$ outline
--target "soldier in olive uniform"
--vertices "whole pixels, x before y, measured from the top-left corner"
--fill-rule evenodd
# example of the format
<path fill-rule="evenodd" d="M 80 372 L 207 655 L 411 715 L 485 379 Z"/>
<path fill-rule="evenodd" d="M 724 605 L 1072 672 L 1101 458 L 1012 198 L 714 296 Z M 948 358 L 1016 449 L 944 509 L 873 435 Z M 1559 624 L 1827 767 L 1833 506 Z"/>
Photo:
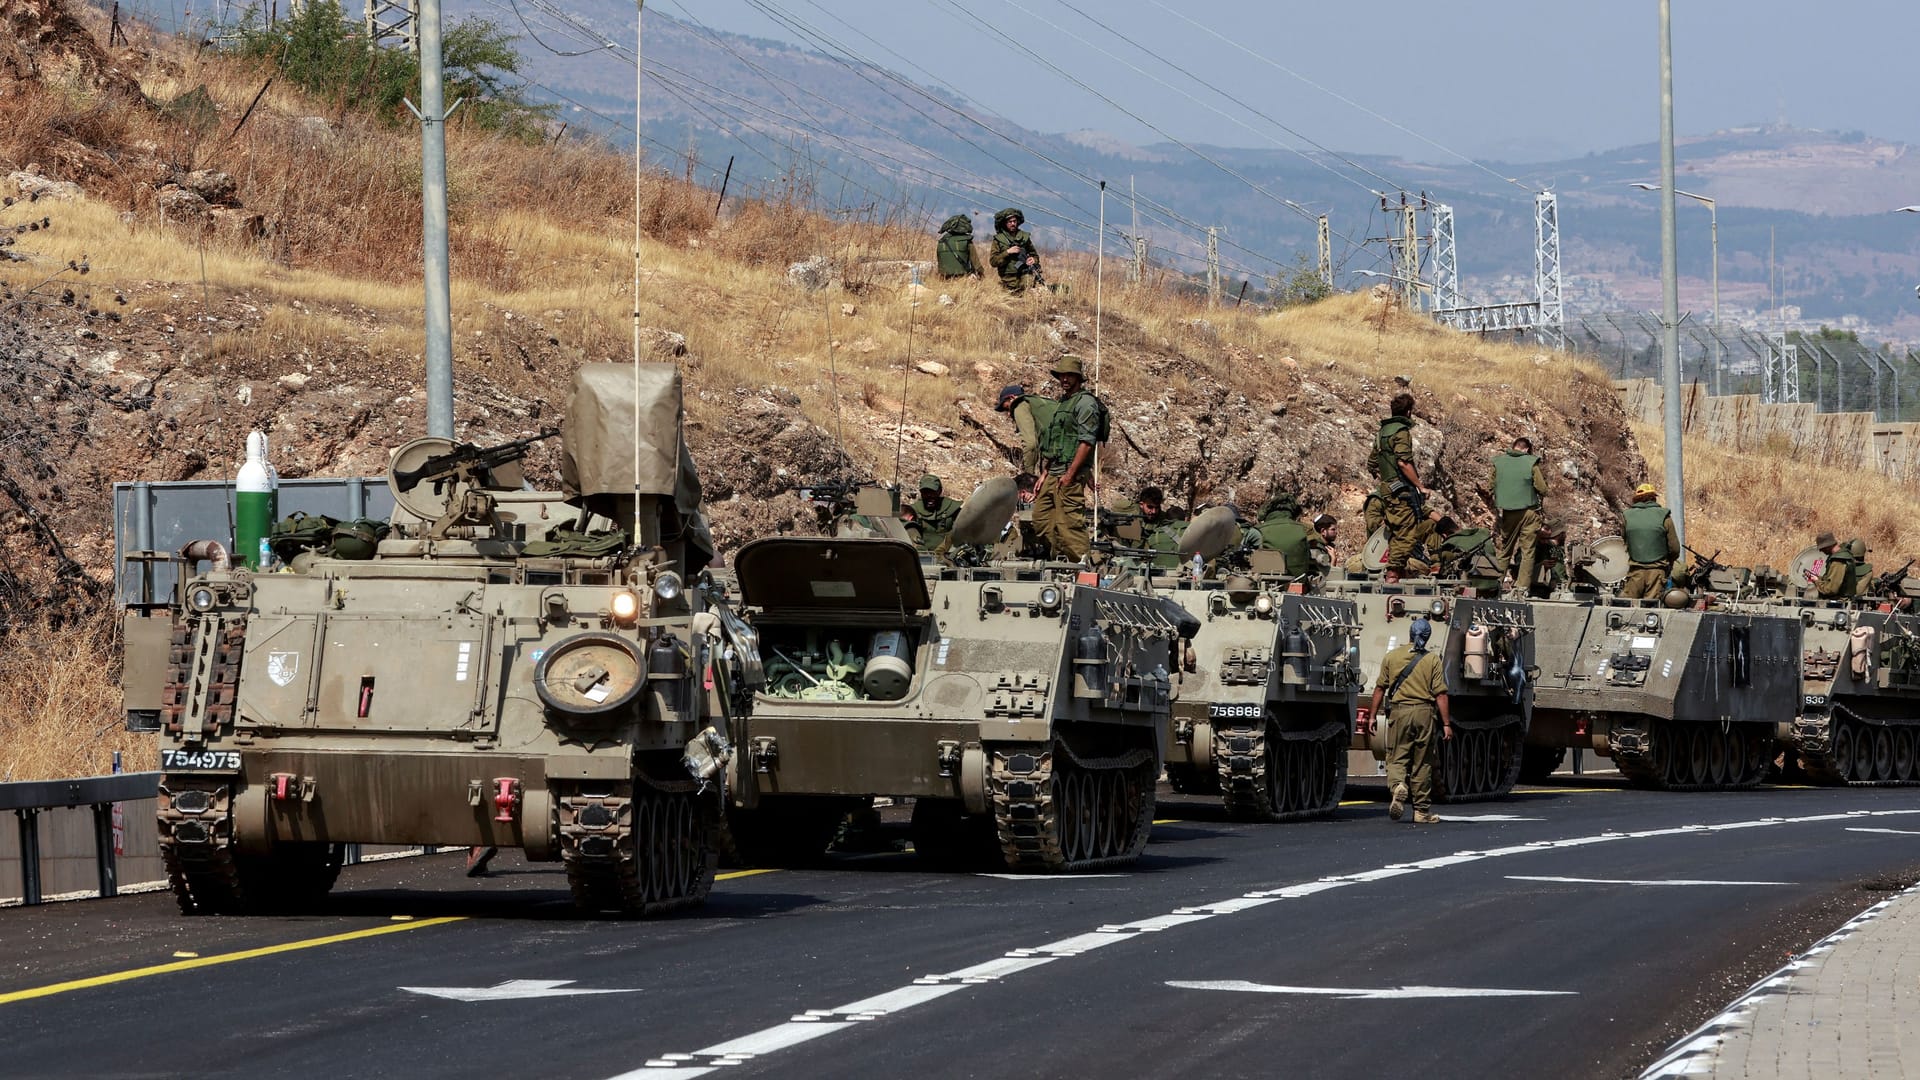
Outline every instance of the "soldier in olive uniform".
<path fill-rule="evenodd" d="M 1499 517 L 1497 559 L 1504 575 L 1508 575 L 1523 591 L 1533 579 L 1535 539 L 1539 530 L 1541 510 L 1546 484 L 1540 457 L 1534 454 L 1528 437 L 1515 438 L 1510 449 L 1492 459 L 1490 488 Z"/>
<path fill-rule="evenodd" d="M 1030 234 L 1023 229 L 1024 215 L 1016 208 L 1004 208 L 995 214 L 994 221 L 996 232 L 990 249 L 989 262 L 998 272 L 1001 285 L 1011 294 L 1023 295 L 1041 272 L 1039 258 Z"/>
<path fill-rule="evenodd" d="M 914 535 L 916 544 L 921 550 L 934 551 L 943 545 L 962 507 L 961 501 L 944 496 L 942 479 L 933 474 L 926 474 L 919 480 L 920 498 L 908 504 L 906 510 L 907 528 Z"/>
<path fill-rule="evenodd" d="M 1424 824 L 1441 820 L 1432 811 L 1432 766 L 1438 750 L 1435 745 L 1435 718 L 1441 723 L 1441 738 L 1452 739 L 1448 689 L 1441 654 L 1427 650 L 1432 628 L 1426 617 L 1415 617 L 1408 626 L 1408 643 L 1388 653 L 1382 662 L 1370 706 L 1372 728 L 1377 734 L 1383 702 L 1388 710 L 1391 746 L 1387 762 L 1391 799 L 1389 814 L 1394 821 L 1402 820 L 1410 800 L 1414 809 L 1413 822 Z"/>
<path fill-rule="evenodd" d="M 1856 594 L 1859 586 L 1859 562 L 1849 545 L 1839 545 L 1833 533 L 1824 531 L 1816 537 L 1816 545 L 1826 557 L 1824 568 L 1815 585 L 1816 594 L 1823 599 L 1847 598 Z"/>
<path fill-rule="evenodd" d="M 1413 463 L 1412 435 L 1414 399 L 1410 393 L 1403 392 L 1395 395 L 1390 404 L 1390 416 L 1382 421 L 1376 440 L 1373 458 L 1384 522 L 1389 534 L 1389 550 L 1385 580 L 1394 583 L 1406 572 L 1408 560 L 1414 549 L 1413 531 L 1419 524 L 1427 491 L 1421 484 Z"/>
<path fill-rule="evenodd" d="M 968 214 L 955 214 L 943 223 L 936 250 L 938 275 L 944 279 L 982 276 L 977 265 L 973 243 L 973 224 Z"/>
<path fill-rule="evenodd" d="M 1482 595 L 1500 590 L 1503 574 L 1499 572 L 1494 549 L 1495 535 L 1492 530 L 1477 527 L 1472 529 L 1456 529 L 1444 538 L 1435 552 L 1439 563 L 1437 576 L 1465 578 L 1470 586 Z"/>
<path fill-rule="evenodd" d="M 1285 559 L 1287 575 L 1302 578 L 1319 573 L 1330 561 L 1324 540 L 1308 523 L 1300 519 L 1298 501 L 1290 492 L 1280 491 L 1271 496 L 1262 507 L 1259 520 L 1255 526 L 1262 548 L 1280 552 Z"/>
<path fill-rule="evenodd" d="M 1665 589 L 1681 551 L 1681 546 L 1669 511 L 1658 503 L 1658 491 L 1651 483 L 1642 483 L 1636 488 L 1633 502 L 1625 512 L 1622 533 L 1628 549 L 1629 571 L 1620 588 L 1621 597 L 1638 599 L 1659 597 Z"/>
<path fill-rule="evenodd" d="M 1083 365 L 1080 357 L 1066 353 L 1056 361 L 1052 374 L 1063 390 L 1040 440 L 1040 454 L 1045 469 L 1034 503 L 1032 520 L 1057 560 L 1078 561 L 1088 553 L 1091 541 L 1088 526 L 1089 501 L 1086 491 L 1092 480 L 1095 448 L 1108 439 L 1109 419 L 1106 407 L 1084 385 Z"/>
<path fill-rule="evenodd" d="M 1545 598 L 1565 587 L 1568 582 L 1566 524 L 1553 516 L 1544 521 L 1535 541 L 1534 576 L 1523 583 L 1530 597 Z"/>
<path fill-rule="evenodd" d="M 1009 414 L 1021 446 L 1021 472 L 1038 475 L 1040 471 L 1040 434 L 1050 420 L 1055 402 L 1041 395 L 1028 393 L 1023 384 L 1009 384 L 1001 390 L 996 403 L 996 411 Z"/>

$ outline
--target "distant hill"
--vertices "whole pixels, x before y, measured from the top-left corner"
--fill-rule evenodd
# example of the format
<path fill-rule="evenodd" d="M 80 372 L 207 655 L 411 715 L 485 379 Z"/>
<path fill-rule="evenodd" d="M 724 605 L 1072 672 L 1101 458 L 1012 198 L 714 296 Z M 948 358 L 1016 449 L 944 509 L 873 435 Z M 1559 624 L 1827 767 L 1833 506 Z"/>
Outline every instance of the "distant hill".
<path fill-rule="evenodd" d="M 1221 227 L 1224 258 L 1234 276 L 1270 274 L 1314 247 L 1314 223 L 1172 144 L 1137 146 L 1101 132 L 1040 133 L 976 111 L 957 99 L 882 68 L 845 62 L 789 44 L 715 32 L 648 11 L 647 56 L 670 72 L 647 103 L 647 133 L 667 159 L 693 147 L 705 173 L 734 157 L 734 190 L 774 191 L 790 173 L 809 180 L 821 204 L 877 215 L 907 209 L 929 224 L 961 209 L 988 213 L 1009 201 L 1025 206 L 1042 242 L 1091 247 L 1096 195 L 1088 177 L 1110 181 L 1109 222 L 1130 217 L 1123 198 L 1130 179 L 1143 197 L 1178 212 L 1184 224 L 1149 210 L 1142 224 L 1156 255 L 1190 271 L 1205 245 L 1199 226 Z M 1885 212 L 1920 198 L 1920 153 L 1863 135 L 1756 126 L 1682 140 L 1680 186 L 1720 199 L 1723 307 L 1732 312 L 1768 309 L 1768 240 L 1776 243 L 1783 302 L 1800 306 L 1811 321 L 1858 315 L 1879 329 L 1919 339 L 1920 222 L 1895 222 Z M 1550 185 L 1560 193 L 1565 273 L 1583 283 L 1569 294 L 1588 308 L 1657 306 L 1658 200 L 1626 184 L 1657 178 L 1657 147 L 1650 143 L 1562 161 L 1526 165 L 1435 163 L 1372 155 L 1349 155 L 1364 166 L 1455 207 L 1461 268 L 1473 300 L 1525 299 L 1534 270 L 1531 186 Z M 1379 265 L 1385 224 L 1373 195 L 1301 157 L 1281 150 L 1207 148 L 1209 155 L 1278 196 L 1331 216 L 1337 259 L 1346 271 Z M 524 39 L 532 78 L 577 103 L 632 123 L 632 69 L 609 56 L 562 58 Z M 1685 302 L 1705 316 L 1710 247 L 1705 208 L 1682 202 L 1680 240 Z M 567 10 L 614 41 L 631 43 L 633 7 L 617 0 L 579 0 Z M 581 109 L 567 114 L 582 126 L 606 125 Z M 458 0 L 476 13 L 499 19 L 499 8 Z M 542 32 L 558 48 L 581 46 Z"/>

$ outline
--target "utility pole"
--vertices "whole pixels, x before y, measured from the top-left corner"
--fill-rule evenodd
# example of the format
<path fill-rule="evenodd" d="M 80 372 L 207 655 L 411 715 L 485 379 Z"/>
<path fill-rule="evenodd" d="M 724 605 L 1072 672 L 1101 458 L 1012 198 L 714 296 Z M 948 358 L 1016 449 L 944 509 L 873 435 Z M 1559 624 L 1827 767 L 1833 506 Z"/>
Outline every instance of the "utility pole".
<path fill-rule="evenodd" d="M 1536 299 L 1539 310 L 1537 333 L 1540 343 L 1556 351 L 1564 351 L 1565 343 L 1560 231 L 1558 223 L 1556 194 L 1549 190 L 1537 193 L 1535 198 L 1536 224 Z"/>
<path fill-rule="evenodd" d="M 1330 293 L 1333 289 L 1333 271 L 1331 247 L 1331 237 L 1329 215 L 1323 214 L 1317 217 L 1317 271 L 1323 287 Z"/>
<path fill-rule="evenodd" d="M 364 12 L 364 25 L 368 41 L 375 47 L 382 47 L 390 41 L 401 43 L 409 54 L 417 57 L 420 52 L 420 21 L 415 0 L 366 0 Z M 294 11 L 303 6 L 302 0 L 293 0 Z"/>
<path fill-rule="evenodd" d="M 1210 307 L 1218 307 L 1220 291 L 1218 236 L 1218 228 L 1210 226 L 1207 231 L 1207 282 L 1208 302 Z"/>
<path fill-rule="evenodd" d="M 1127 281 L 1129 285 L 1138 285 L 1144 282 L 1144 266 L 1146 254 L 1146 242 L 1140 230 L 1137 202 L 1134 180 L 1131 176 L 1129 182 L 1129 199 L 1132 217 L 1132 224 L 1129 236 L 1129 260 Z"/>
<path fill-rule="evenodd" d="M 448 113 L 444 107 L 440 0 L 421 0 L 418 16 L 420 50 L 421 104 L 416 111 L 422 131 L 423 229 L 425 300 L 425 355 L 428 435 L 453 437 L 453 413 L 449 257 L 447 206 L 445 122 Z"/>
<path fill-rule="evenodd" d="M 1461 306 L 1453 208 L 1446 204 L 1434 204 L 1431 209 L 1431 247 L 1434 259 L 1433 288 L 1433 307 L 1436 313 L 1455 309 Z"/>
<path fill-rule="evenodd" d="M 1681 393 L 1677 260 L 1671 32 L 1671 0 L 1659 0 L 1661 184 L 1660 200 L 1663 303 L 1662 332 L 1662 365 L 1664 396 L 1664 445 L 1667 505 L 1679 539 L 1684 546 L 1686 538 Z"/>

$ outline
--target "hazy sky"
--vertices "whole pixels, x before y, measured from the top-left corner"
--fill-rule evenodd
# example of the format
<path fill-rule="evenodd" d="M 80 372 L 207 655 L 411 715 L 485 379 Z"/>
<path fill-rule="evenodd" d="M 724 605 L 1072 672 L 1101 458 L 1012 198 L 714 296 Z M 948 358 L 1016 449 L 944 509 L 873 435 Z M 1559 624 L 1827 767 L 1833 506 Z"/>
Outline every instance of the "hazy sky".
<path fill-rule="evenodd" d="M 1432 140 L 1473 156 L 1539 160 L 1653 140 L 1659 128 L 1656 0 L 1589 0 L 1573 3 L 1509 0 L 1371 0 L 1365 3 L 1252 2 L 1239 0 L 764 0 L 896 69 L 905 65 L 830 16 L 845 20 L 979 103 L 1040 130 L 1101 129 L 1141 143 L 1159 140 L 1151 130 L 989 35 L 984 23 L 1026 45 L 1141 116 L 1186 140 L 1272 148 L 1268 135 L 1298 146 L 1293 137 L 1230 105 L 1089 21 L 1090 16 L 1315 140 L 1333 148 L 1434 158 L 1439 151 L 1185 21 L 1182 15 Z M 1915 73 L 1920 44 L 1920 6 L 1881 0 L 1675 0 L 1674 24 L 1676 123 L 1682 135 L 1773 121 L 1920 143 Z M 647 6 L 677 17 L 690 11 L 709 26 L 783 40 L 801 39 L 744 0 L 655 0 Z M 1258 129 L 1252 132 L 1107 57 L 1072 34 L 1200 97 Z"/>

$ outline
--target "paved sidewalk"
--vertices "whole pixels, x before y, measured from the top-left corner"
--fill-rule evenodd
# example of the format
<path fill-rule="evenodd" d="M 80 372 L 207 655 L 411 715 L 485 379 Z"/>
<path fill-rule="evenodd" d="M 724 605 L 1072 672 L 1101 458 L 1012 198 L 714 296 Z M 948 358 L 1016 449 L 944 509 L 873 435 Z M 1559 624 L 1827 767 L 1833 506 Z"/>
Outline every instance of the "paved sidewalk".
<path fill-rule="evenodd" d="M 1873 906 L 1756 986 L 1714 1018 L 1679 1042 L 1641 1078 L 1708 1076 L 1729 1080 L 1800 1080 L 1804 1078 L 1920 1078 L 1920 885 Z"/>

